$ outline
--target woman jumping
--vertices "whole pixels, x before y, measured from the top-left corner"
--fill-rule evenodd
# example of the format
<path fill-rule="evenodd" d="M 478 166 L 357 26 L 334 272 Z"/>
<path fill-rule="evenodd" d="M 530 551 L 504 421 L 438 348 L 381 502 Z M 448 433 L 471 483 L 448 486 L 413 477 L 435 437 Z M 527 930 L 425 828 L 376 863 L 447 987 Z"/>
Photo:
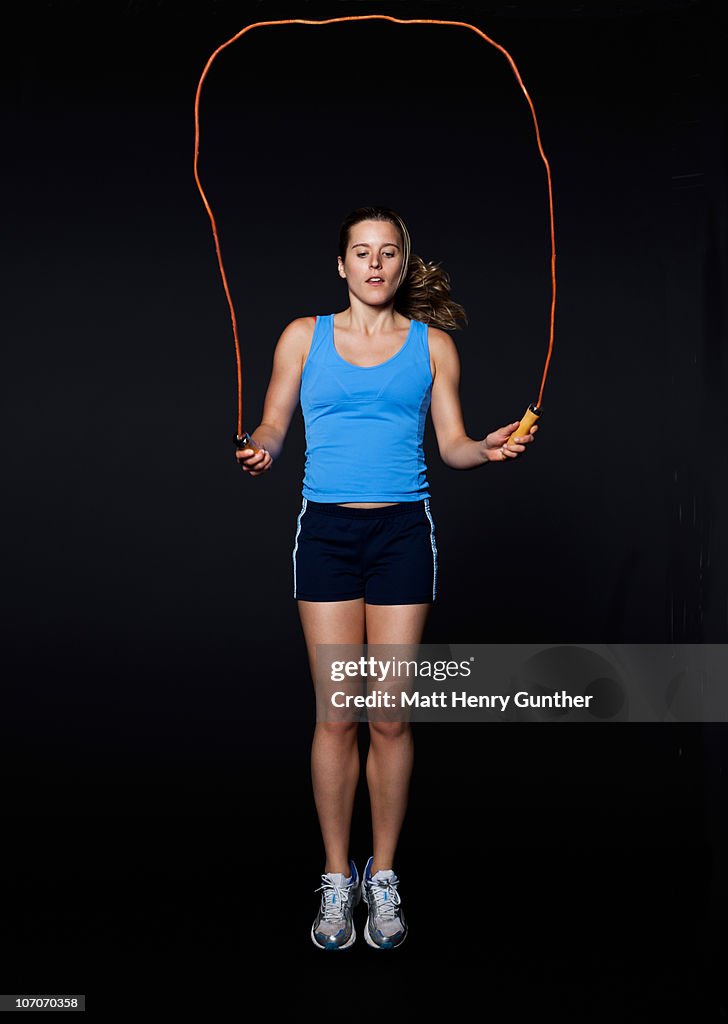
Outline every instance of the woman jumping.
<path fill-rule="evenodd" d="M 260 450 L 242 449 L 235 454 L 242 468 L 253 477 L 268 472 L 280 453 L 299 398 L 306 429 L 305 472 L 293 548 L 293 584 L 315 686 L 317 644 L 419 644 L 437 589 L 437 547 L 423 447 L 425 421 L 429 407 L 441 458 L 450 468 L 463 469 L 516 459 L 534 439 L 538 426 L 507 444 L 520 419 L 474 441 L 465 432 L 459 396 L 460 363 L 456 347 L 448 332 L 468 322 L 464 309 L 451 299 L 449 278 L 443 269 L 411 253 L 409 232 L 397 213 L 381 206 L 355 209 L 341 225 L 337 273 L 347 284 L 349 306 L 339 313 L 296 318 L 283 331 L 277 343 L 261 421 L 251 437 Z M 366 776 L 371 803 L 373 850 L 361 878 L 348 850 L 354 798 L 360 771 L 357 722 L 316 722 L 311 757 L 313 791 L 325 850 L 320 906 L 310 932 L 315 947 L 325 950 L 349 949 L 357 938 L 352 912 L 362 896 L 367 905 L 366 943 L 376 949 L 399 947 L 408 933 L 393 864 L 407 804 L 413 761 L 413 739 L 409 722 L 370 721 Z"/>

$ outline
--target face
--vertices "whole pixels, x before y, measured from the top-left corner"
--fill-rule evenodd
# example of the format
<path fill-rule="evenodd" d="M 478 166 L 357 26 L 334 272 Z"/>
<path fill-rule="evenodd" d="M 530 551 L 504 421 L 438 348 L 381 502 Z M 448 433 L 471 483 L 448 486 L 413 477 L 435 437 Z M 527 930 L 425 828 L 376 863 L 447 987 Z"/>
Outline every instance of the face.
<path fill-rule="evenodd" d="M 350 291 L 365 303 L 379 305 L 391 300 L 396 292 L 403 263 L 402 240 L 398 227 L 387 221 L 364 220 L 349 229 L 349 237 L 345 260 L 338 259 L 339 276 L 346 280 Z"/>

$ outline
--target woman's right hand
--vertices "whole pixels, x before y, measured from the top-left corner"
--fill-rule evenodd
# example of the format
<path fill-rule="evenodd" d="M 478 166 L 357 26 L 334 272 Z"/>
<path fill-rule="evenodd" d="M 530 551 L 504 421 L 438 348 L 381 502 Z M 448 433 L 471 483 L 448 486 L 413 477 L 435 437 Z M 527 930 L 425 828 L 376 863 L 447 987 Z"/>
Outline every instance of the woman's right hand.
<path fill-rule="evenodd" d="M 236 451 L 235 456 L 241 468 L 252 476 L 257 476 L 268 471 L 273 464 L 273 460 L 269 452 L 263 448 L 256 450 L 248 447 Z"/>

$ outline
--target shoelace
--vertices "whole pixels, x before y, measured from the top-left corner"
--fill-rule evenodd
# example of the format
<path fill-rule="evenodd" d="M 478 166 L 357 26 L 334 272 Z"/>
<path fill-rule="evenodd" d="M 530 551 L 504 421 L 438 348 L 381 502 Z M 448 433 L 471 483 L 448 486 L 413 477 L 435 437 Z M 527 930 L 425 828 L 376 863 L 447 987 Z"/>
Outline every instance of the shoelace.
<path fill-rule="evenodd" d="M 350 894 L 350 886 L 343 887 L 337 886 L 328 879 L 326 875 L 322 875 L 323 885 L 314 891 L 318 892 L 322 890 L 322 905 L 323 915 L 321 919 L 332 922 L 339 922 L 344 920 L 344 909 L 348 902 Z M 334 894 L 338 894 L 338 900 L 334 899 Z"/>
<path fill-rule="evenodd" d="M 372 880 L 368 883 L 370 896 L 374 899 L 377 915 L 387 919 L 394 919 L 401 900 L 395 885 L 399 883 L 390 879 L 383 880 Z"/>

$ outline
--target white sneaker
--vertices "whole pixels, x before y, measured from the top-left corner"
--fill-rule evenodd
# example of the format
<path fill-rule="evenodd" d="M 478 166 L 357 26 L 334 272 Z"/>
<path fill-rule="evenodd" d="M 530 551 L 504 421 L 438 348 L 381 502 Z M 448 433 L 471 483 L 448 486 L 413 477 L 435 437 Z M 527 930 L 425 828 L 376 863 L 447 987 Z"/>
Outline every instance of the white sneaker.
<path fill-rule="evenodd" d="M 356 940 L 356 934 L 352 913 L 361 896 L 361 886 L 358 872 L 354 862 L 350 861 L 351 876 L 349 882 L 342 873 L 330 873 L 322 874 L 323 885 L 314 891 L 321 892 L 321 905 L 311 929 L 311 937 L 315 947 L 326 950 L 340 950 L 350 948 Z"/>
<path fill-rule="evenodd" d="M 366 865 L 362 886 L 362 896 L 368 907 L 368 920 L 365 929 L 365 940 L 370 947 L 378 949 L 392 949 L 402 944 L 408 931 L 397 887 L 400 880 L 392 869 L 379 870 L 371 877 L 371 867 L 374 857 L 370 857 Z"/>

